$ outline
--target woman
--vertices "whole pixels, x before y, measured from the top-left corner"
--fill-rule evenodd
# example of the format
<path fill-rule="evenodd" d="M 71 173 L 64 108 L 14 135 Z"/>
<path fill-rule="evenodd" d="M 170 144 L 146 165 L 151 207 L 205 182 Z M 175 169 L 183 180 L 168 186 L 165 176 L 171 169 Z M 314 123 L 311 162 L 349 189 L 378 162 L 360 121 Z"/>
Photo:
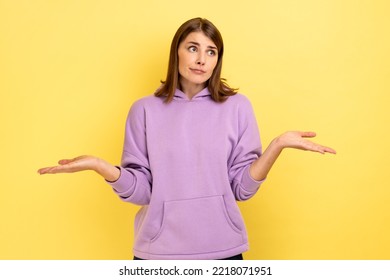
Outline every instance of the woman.
<path fill-rule="evenodd" d="M 258 128 L 251 105 L 248 99 L 231 88 L 220 78 L 224 48 L 222 38 L 216 27 L 207 19 L 195 18 L 184 23 L 177 31 L 172 41 L 167 77 L 155 94 L 141 99 L 133 104 L 127 117 L 124 147 L 121 166 L 114 166 L 102 159 L 91 156 L 83 156 L 68 160 L 60 160 L 59 165 L 40 169 L 39 174 L 75 172 L 86 170 L 96 171 L 110 184 L 122 200 L 142 206 L 135 218 L 135 242 L 133 251 L 136 259 L 242 259 L 242 253 L 248 249 L 247 233 L 236 201 L 248 199 L 254 195 L 284 148 L 293 148 L 322 153 L 336 153 L 333 149 L 313 143 L 304 138 L 316 136 L 314 132 L 287 132 L 275 138 L 262 155 Z"/>

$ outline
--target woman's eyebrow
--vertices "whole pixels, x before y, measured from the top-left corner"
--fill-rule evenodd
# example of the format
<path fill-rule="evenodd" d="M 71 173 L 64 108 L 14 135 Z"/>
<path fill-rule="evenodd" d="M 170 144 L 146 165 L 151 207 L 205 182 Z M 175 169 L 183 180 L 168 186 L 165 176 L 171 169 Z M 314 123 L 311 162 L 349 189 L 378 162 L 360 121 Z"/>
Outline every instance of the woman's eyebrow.
<path fill-rule="evenodd" d="M 199 46 L 201 45 L 197 42 L 192 41 L 188 42 L 188 44 L 192 44 L 198 46 Z M 208 46 L 208 48 L 213 49 L 217 49 L 217 47 L 213 46 L 209 45 L 211 46 Z"/>

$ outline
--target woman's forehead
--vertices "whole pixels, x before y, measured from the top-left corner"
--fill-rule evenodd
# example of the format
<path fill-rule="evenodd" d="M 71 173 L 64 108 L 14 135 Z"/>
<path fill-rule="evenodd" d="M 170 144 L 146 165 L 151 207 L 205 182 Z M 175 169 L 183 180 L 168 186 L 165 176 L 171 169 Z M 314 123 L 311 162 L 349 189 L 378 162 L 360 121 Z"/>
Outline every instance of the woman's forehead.
<path fill-rule="evenodd" d="M 213 40 L 207 36 L 201 31 L 196 31 L 189 33 L 182 41 L 182 43 L 190 43 L 188 42 L 196 43 L 202 45 L 208 45 L 206 46 L 215 48 L 217 47 Z"/>

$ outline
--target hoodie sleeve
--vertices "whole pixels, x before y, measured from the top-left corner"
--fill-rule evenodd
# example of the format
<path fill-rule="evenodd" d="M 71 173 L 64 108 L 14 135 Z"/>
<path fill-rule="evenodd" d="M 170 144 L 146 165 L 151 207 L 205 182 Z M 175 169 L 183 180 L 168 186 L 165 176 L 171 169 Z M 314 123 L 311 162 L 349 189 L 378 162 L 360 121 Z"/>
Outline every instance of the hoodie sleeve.
<path fill-rule="evenodd" d="M 122 157 L 120 169 L 121 173 L 117 181 L 113 182 L 108 182 L 123 201 L 130 202 L 139 205 L 145 205 L 149 204 L 151 195 L 151 188 L 152 176 L 150 170 L 146 142 L 145 111 L 141 103 L 139 102 L 134 103 L 129 112 L 126 122 L 124 147 Z"/>
<path fill-rule="evenodd" d="M 238 123 L 236 143 L 229 158 L 228 165 L 229 179 L 231 183 L 232 190 L 235 196 L 236 200 L 246 200 L 252 197 L 257 191 L 264 180 L 259 181 L 255 180 L 250 176 L 249 170 L 250 164 L 262 155 L 262 150 L 258 126 L 254 114 L 252 106 L 248 99 L 244 97 L 242 101 L 239 105 L 237 119 Z"/>

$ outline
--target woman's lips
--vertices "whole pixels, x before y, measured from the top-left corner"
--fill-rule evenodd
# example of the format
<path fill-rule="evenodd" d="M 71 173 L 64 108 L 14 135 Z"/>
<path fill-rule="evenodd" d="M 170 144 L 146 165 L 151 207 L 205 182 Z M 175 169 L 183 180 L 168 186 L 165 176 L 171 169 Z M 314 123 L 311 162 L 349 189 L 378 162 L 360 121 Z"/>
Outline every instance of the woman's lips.
<path fill-rule="evenodd" d="M 205 74 L 207 72 L 205 71 L 200 69 L 196 69 L 190 68 L 190 69 L 193 73 L 201 75 L 201 74 Z"/>

